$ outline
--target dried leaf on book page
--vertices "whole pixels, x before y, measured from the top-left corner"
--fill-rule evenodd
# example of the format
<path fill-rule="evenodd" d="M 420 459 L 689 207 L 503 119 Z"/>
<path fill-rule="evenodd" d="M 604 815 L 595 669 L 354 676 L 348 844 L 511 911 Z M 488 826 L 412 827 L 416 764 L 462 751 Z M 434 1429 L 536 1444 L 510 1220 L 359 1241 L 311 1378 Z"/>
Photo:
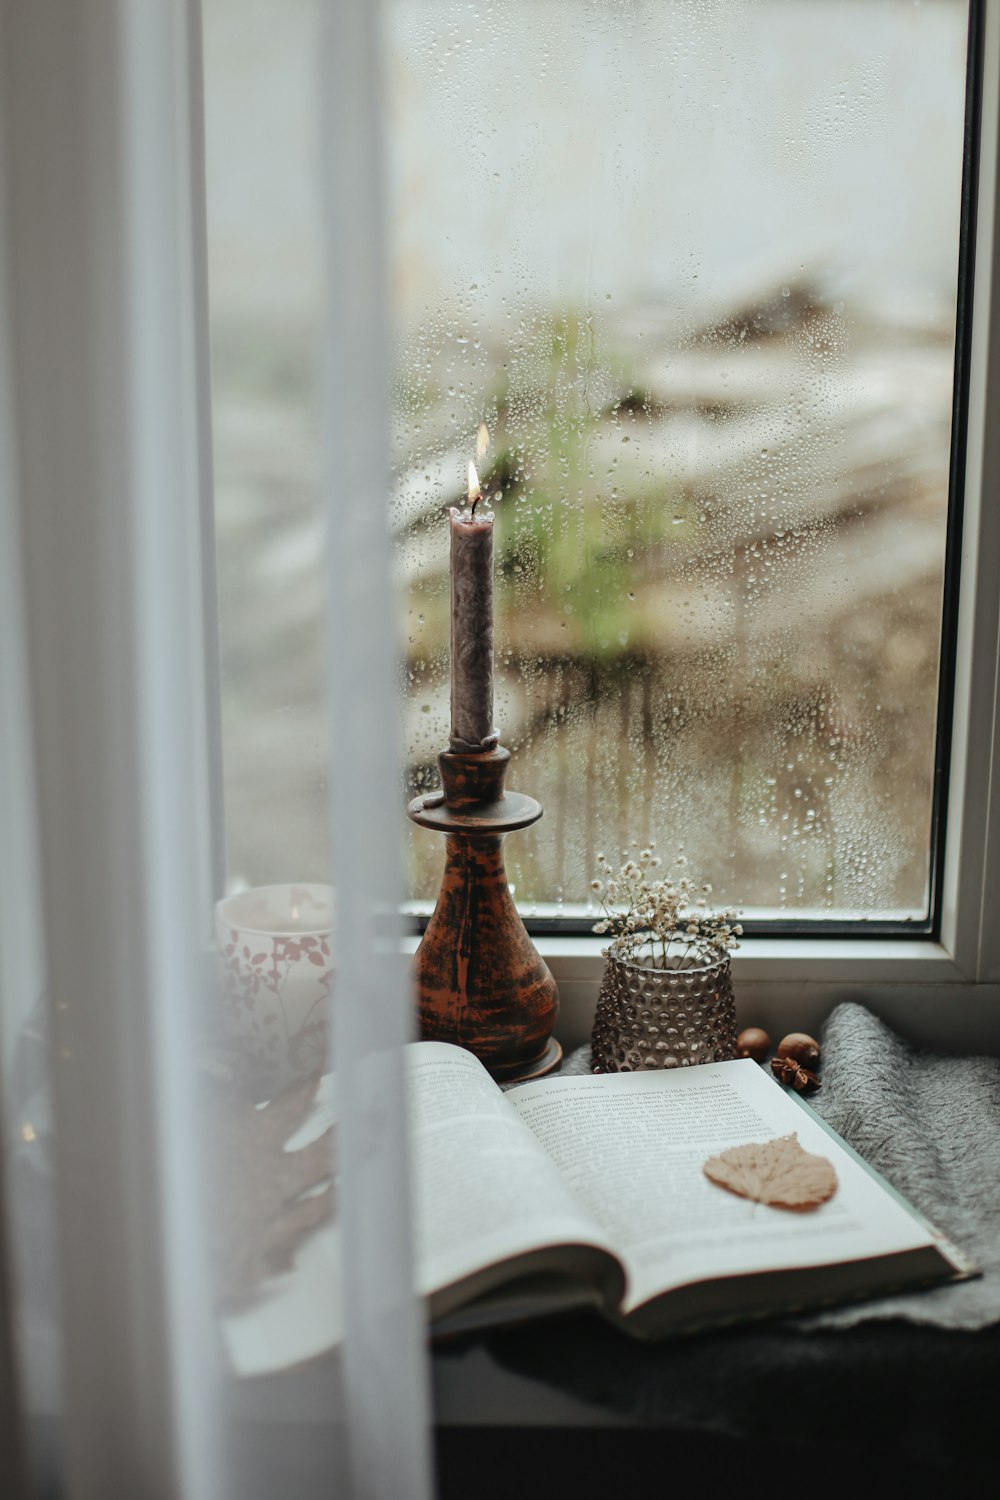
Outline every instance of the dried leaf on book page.
<path fill-rule="evenodd" d="M 708 1160 L 702 1168 L 710 1180 L 736 1194 L 772 1206 L 803 1211 L 814 1209 L 831 1197 L 836 1190 L 837 1178 L 833 1166 L 826 1158 L 808 1153 L 800 1146 L 796 1133 L 761 1143 L 750 1143 L 732 1148 Z"/>

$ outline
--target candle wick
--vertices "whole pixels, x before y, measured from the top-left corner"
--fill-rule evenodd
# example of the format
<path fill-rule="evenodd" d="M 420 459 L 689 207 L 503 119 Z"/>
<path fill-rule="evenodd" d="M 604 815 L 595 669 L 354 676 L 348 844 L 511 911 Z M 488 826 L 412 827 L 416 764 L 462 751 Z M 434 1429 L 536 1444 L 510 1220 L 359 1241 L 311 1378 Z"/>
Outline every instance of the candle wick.
<path fill-rule="evenodd" d="M 481 493 L 477 493 L 471 500 L 471 510 L 470 515 L 473 519 L 475 515 L 476 506 L 481 498 Z"/>

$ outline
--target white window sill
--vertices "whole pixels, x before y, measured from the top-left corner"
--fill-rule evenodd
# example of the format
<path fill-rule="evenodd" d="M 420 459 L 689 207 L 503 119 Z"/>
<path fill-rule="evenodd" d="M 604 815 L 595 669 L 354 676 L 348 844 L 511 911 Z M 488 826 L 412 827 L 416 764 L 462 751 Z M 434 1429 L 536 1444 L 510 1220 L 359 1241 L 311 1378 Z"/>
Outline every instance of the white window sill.
<path fill-rule="evenodd" d="M 739 1025 L 760 1024 L 776 1039 L 793 1028 L 815 1032 L 837 1002 L 852 1000 L 866 1005 L 900 1033 L 920 1045 L 963 1053 L 1000 1054 L 1000 982 L 976 982 L 941 944 L 930 941 L 747 938 L 732 962 Z M 604 963 L 600 937 L 539 936 L 534 941 L 560 987 L 560 1016 L 555 1032 L 567 1051 L 588 1040 Z M 406 952 L 415 953 L 419 938 L 406 939 Z"/>

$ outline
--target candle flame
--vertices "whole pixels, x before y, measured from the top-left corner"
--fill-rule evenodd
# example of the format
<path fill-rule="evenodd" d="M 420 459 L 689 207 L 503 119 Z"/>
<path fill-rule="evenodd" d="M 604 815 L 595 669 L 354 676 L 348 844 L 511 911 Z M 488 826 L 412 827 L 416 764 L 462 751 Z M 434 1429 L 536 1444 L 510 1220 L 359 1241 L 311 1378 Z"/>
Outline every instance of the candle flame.
<path fill-rule="evenodd" d="M 489 431 L 485 423 L 481 423 L 478 429 L 476 441 L 476 459 L 481 462 L 485 457 L 488 451 L 491 439 Z"/>
<path fill-rule="evenodd" d="M 475 465 L 470 461 L 468 467 L 468 502 L 473 505 L 481 499 L 481 489 L 478 474 Z"/>

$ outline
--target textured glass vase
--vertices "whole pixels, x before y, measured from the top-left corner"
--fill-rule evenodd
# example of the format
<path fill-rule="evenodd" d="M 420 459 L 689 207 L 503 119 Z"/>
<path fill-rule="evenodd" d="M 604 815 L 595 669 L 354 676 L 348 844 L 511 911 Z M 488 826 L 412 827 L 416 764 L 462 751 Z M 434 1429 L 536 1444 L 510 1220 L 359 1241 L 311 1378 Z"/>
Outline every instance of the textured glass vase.
<path fill-rule="evenodd" d="M 599 995 L 592 1036 L 592 1071 L 599 1074 L 681 1067 L 727 1060 L 736 1057 L 736 1022 L 729 957 L 692 966 L 659 968 L 643 962 L 627 962 L 612 956 L 607 961 Z"/>

